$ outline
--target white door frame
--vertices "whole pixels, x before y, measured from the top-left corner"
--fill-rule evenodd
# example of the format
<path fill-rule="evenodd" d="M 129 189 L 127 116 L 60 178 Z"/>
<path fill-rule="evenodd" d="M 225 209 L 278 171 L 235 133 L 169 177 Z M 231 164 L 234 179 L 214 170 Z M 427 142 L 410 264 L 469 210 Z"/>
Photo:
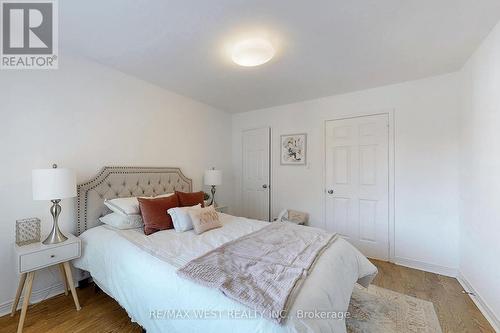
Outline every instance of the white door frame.
<path fill-rule="evenodd" d="M 248 131 L 260 129 L 269 129 L 269 171 L 268 198 L 269 205 L 268 210 L 268 218 L 271 223 L 273 219 L 272 212 L 273 214 L 273 204 L 274 200 L 273 195 L 274 191 L 274 171 L 273 150 L 273 140 L 272 142 L 273 135 L 273 131 L 271 126 L 263 126 L 259 127 L 246 128 L 241 130 L 241 142 L 240 144 L 242 149 L 240 158 L 241 162 L 240 192 L 239 196 L 241 201 L 239 206 L 240 208 L 240 214 L 241 212 L 241 204 L 243 199 L 241 195 L 242 191 L 244 187 L 243 166 L 243 134 Z"/>
<path fill-rule="evenodd" d="M 388 115 L 388 149 L 389 153 L 388 160 L 389 173 L 388 182 L 388 218 L 389 216 L 388 231 L 389 261 L 394 263 L 395 259 L 395 179 L 395 139 L 394 130 L 395 126 L 394 119 L 394 109 L 387 109 L 378 111 L 349 113 L 333 117 L 333 118 L 324 119 L 323 124 L 323 154 L 322 158 L 323 176 L 323 184 L 326 184 L 326 122 L 331 121 L 364 117 L 366 116 L 379 115 L 383 114 Z M 324 227 L 326 228 L 326 187 L 323 190 L 322 206 Z"/>

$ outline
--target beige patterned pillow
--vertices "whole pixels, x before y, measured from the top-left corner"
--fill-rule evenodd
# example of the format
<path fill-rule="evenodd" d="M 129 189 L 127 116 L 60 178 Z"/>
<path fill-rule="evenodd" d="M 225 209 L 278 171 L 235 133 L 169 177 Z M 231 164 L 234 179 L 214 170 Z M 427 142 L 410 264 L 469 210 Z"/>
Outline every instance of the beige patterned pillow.
<path fill-rule="evenodd" d="M 222 225 L 219 219 L 219 216 L 212 205 L 208 207 L 195 210 L 189 210 L 189 214 L 192 220 L 194 230 L 196 234 L 200 234 L 206 231 L 217 228 L 221 227 Z"/>

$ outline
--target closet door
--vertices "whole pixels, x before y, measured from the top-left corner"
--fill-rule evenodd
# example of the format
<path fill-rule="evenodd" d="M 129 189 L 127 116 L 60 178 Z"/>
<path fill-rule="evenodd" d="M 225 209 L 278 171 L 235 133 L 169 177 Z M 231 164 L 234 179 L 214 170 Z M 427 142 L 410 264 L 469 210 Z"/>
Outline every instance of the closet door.
<path fill-rule="evenodd" d="M 326 193 L 325 200 L 326 226 L 328 230 L 338 233 L 359 249 L 365 256 L 385 260 L 389 259 L 389 185 L 388 114 L 367 116 L 328 121 L 325 127 L 326 143 L 325 147 Z"/>
<path fill-rule="evenodd" d="M 270 128 L 259 128 L 261 129 L 248 130 L 243 132 L 243 145 L 242 188 L 242 201 L 243 215 L 249 218 L 268 221 L 270 220 L 270 200 L 271 196 L 270 181 Z"/>

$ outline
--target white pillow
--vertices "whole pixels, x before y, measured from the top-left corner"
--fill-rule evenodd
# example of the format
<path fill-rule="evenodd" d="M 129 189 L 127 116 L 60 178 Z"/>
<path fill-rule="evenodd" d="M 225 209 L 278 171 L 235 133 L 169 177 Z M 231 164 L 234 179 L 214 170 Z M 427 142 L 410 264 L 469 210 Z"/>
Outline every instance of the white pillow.
<path fill-rule="evenodd" d="M 199 205 L 188 207 L 181 207 L 171 208 L 166 211 L 171 217 L 173 222 L 174 228 L 178 232 L 182 232 L 187 231 L 193 229 L 193 226 L 191 218 L 189 214 L 189 210 L 194 210 L 201 209 L 201 204 L 197 204 Z"/>
<path fill-rule="evenodd" d="M 136 215 L 140 214 L 139 203 L 136 197 L 126 197 L 122 198 L 117 198 L 109 200 L 105 200 L 104 203 L 109 209 L 116 213 L 124 215 Z M 176 193 L 169 193 L 165 194 L 161 194 L 153 198 L 157 198 L 168 197 L 173 195 Z M 151 198 L 149 197 L 140 197 L 143 198 Z"/>
<path fill-rule="evenodd" d="M 139 214 L 139 205 L 137 197 L 128 197 L 124 198 L 117 198 L 109 200 L 105 200 L 104 203 L 111 210 L 116 213 L 124 215 L 135 215 Z"/>
<path fill-rule="evenodd" d="M 162 194 L 150 197 L 140 197 L 143 198 L 154 198 L 154 199 L 158 198 L 162 198 L 169 197 L 175 194 L 175 192 L 171 192 L 171 193 Z"/>
<path fill-rule="evenodd" d="M 118 229 L 127 229 L 138 228 L 143 226 L 143 221 L 141 215 L 125 215 L 118 213 L 113 212 L 104 216 L 98 219 L 103 223 L 109 225 Z"/>

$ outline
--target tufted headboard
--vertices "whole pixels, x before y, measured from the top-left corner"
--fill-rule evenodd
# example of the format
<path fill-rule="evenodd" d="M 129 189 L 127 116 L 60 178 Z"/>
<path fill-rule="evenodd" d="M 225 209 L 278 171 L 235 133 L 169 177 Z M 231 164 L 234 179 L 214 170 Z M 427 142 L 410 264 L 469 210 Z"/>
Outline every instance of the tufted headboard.
<path fill-rule="evenodd" d="M 97 219 L 111 211 L 103 203 L 105 199 L 111 199 L 119 197 L 142 196 L 154 196 L 172 192 L 176 190 L 187 192 L 192 192 L 192 180 L 186 177 L 179 168 L 161 167 L 104 167 L 95 177 L 77 187 L 78 194 L 77 205 L 77 233 L 78 235 L 91 228 L 101 224 Z"/>

